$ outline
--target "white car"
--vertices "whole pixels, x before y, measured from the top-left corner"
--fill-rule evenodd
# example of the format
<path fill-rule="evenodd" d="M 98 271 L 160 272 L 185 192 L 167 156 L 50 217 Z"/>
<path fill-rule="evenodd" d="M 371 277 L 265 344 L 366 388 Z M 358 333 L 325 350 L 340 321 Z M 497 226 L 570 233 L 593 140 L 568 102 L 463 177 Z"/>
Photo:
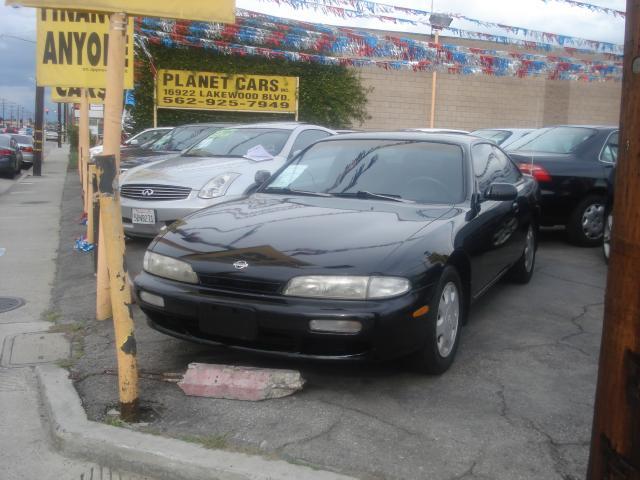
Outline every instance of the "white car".
<path fill-rule="evenodd" d="M 138 146 L 155 141 L 173 129 L 173 127 L 160 127 L 156 128 L 152 128 L 146 129 L 129 138 L 121 144 L 123 146 Z M 103 145 L 99 145 L 92 147 L 89 151 L 91 157 L 102 154 L 103 150 Z"/>
<path fill-rule="evenodd" d="M 53 141 L 57 141 L 58 139 L 58 132 L 55 130 L 46 130 L 45 133 L 45 141 L 49 141 L 49 140 Z"/>
<path fill-rule="evenodd" d="M 220 129 L 177 156 L 130 169 L 122 178 L 120 190 L 124 231 L 127 235 L 152 237 L 158 234 L 162 228 L 195 211 L 230 199 L 242 197 L 256 187 L 259 182 L 278 169 L 299 152 L 318 140 L 336 133 L 322 126 L 288 122 L 253 124 Z"/>

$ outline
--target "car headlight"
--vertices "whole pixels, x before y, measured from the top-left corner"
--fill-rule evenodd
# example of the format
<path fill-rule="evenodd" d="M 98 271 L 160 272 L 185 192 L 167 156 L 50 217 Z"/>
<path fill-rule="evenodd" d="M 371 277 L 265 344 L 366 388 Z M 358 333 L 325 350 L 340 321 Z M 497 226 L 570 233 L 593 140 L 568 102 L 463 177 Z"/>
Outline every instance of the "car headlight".
<path fill-rule="evenodd" d="M 211 179 L 203 186 L 197 196 L 204 199 L 209 199 L 219 197 L 224 195 L 231 184 L 240 174 L 229 172 L 227 173 L 221 174 Z"/>
<path fill-rule="evenodd" d="M 195 284 L 199 281 L 197 275 L 192 268 L 191 265 L 186 262 L 162 255 L 150 251 L 146 251 L 144 256 L 143 267 L 146 272 L 161 277 L 183 282 Z"/>
<path fill-rule="evenodd" d="M 410 291 L 411 285 L 408 279 L 399 277 L 367 276 L 302 276 L 295 277 L 289 281 L 284 291 L 284 295 L 292 296 L 339 299 L 377 299 L 395 297 Z"/>

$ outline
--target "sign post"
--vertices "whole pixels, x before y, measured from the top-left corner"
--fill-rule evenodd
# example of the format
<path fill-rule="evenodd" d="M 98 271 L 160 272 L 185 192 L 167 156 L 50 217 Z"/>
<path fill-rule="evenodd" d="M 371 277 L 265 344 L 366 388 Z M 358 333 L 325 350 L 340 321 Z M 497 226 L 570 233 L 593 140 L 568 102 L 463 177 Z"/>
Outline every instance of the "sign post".
<path fill-rule="evenodd" d="M 80 102 L 80 110 L 78 134 L 79 135 L 78 142 L 79 153 L 78 157 L 80 177 L 83 191 L 83 212 L 87 213 L 87 170 L 89 150 L 89 107 L 88 98 L 86 93 L 86 89 L 82 89 L 82 92 Z"/>
<path fill-rule="evenodd" d="M 40 86 L 36 86 L 35 111 L 34 145 L 34 152 L 33 175 L 36 176 L 41 176 L 42 166 L 43 147 L 44 99 L 44 87 Z"/>

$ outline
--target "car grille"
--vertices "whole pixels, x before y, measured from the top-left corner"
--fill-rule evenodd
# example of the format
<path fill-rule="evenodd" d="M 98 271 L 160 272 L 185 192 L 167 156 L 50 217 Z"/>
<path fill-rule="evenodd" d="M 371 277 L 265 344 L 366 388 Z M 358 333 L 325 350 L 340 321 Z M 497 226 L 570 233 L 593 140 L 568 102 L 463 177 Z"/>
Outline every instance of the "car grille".
<path fill-rule="evenodd" d="M 238 279 L 225 276 L 207 275 L 199 274 L 200 281 L 201 285 L 219 290 L 235 292 L 257 293 L 268 294 L 278 294 L 281 288 L 281 283 L 250 279 Z"/>
<path fill-rule="evenodd" d="M 174 200 L 187 199 L 192 190 L 187 187 L 164 185 L 142 184 L 126 184 L 121 186 L 120 191 L 120 195 L 123 197 L 141 200 Z"/>

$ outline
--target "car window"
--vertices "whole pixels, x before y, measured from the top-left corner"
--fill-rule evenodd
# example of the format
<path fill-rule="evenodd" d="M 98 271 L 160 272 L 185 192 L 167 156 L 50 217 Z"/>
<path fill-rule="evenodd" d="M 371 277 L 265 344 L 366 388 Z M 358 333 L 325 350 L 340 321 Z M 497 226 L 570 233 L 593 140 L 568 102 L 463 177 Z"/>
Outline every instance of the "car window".
<path fill-rule="evenodd" d="M 464 196 L 463 152 L 460 145 L 410 140 L 354 140 L 321 141 L 313 145 L 270 180 L 265 192 L 289 189 L 341 196 L 351 195 L 355 197 L 360 193 L 369 193 L 389 196 L 421 203 L 456 203 L 462 201 Z"/>
<path fill-rule="evenodd" d="M 192 126 L 178 127 L 166 134 L 152 144 L 150 148 L 155 151 L 180 151 L 192 145 L 196 141 L 199 134 L 205 130 L 212 128 L 206 124 L 201 126 Z"/>
<path fill-rule="evenodd" d="M 565 154 L 573 152 L 581 145 L 595 135 L 597 131 L 593 129 L 581 127 L 554 127 L 547 130 L 541 134 L 519 145 L 520 150 L 534 151 L 546 153 L 554 153 Z M 513 147 L 508 150 L 512 151 Z"/>
<path fill-rule="evenodd" d="M 13 137 L 16 141 L 17 142 L 21 144 L 32 144 L 33 142 L 33 138 L 25 135 L 13 135 Z"/>
<path fill-rule="evenodd" d="M 279 154 L 290 137 L 292 130 L 280 128 L 225 128 L 217 131 L 205 138 L 185 153 L 189 156 L 247 156 L 255 160 L 267 160 Z"/>
<path fill-rule="evenodd" d="M 617 161 L 618 154 L 619 132 L 615 131 L 608 138 L 602 151 L 600 158 L 601 161 L 615 164 Z"/>
<path fill-rule="evenodd" d="M 8 147 L 11 146 L 11 137 L 10 137 L 7 135 L 0 135 L 0 146 L 4 147 Z"/>
<path fill-rule="evenodd" d="M 477 130 L 471 133 L 472 135 L 487 139 L 492 141 L 499 145 L 509 138 L 513 133 L 508 131 L 502 130 L 498 130 L 484 129 L 482 130 Z"/>
<path fill-rule="evenodd" d="M 478 186 L 478 192 L 485 193 L 492 183 L 515 183 L 520 179 L 521 175 L 508 157 L 495 146 L 488 144 L 478 144 L 473 147 L 472 152 L 472 160 L 475 178 Z"/>
<path fill-rule="evenodd" d="M 134 137 L 138 145 L 140 145 L 151 142 L 160 138 L 170 132 L 167 130 L 162 130 L 151 130 L 143 132 Z"/>
<path fill-rule="evenodd" d="M 305 130 L 300 133 L 294 142 L 291 149 L 290 157 L 296 153 L 304 149 L 313 143 L 317 141 L 330 135 L 329 133 L 321 130 L 313 129 L 308 129 L 310 130 Z"/>

